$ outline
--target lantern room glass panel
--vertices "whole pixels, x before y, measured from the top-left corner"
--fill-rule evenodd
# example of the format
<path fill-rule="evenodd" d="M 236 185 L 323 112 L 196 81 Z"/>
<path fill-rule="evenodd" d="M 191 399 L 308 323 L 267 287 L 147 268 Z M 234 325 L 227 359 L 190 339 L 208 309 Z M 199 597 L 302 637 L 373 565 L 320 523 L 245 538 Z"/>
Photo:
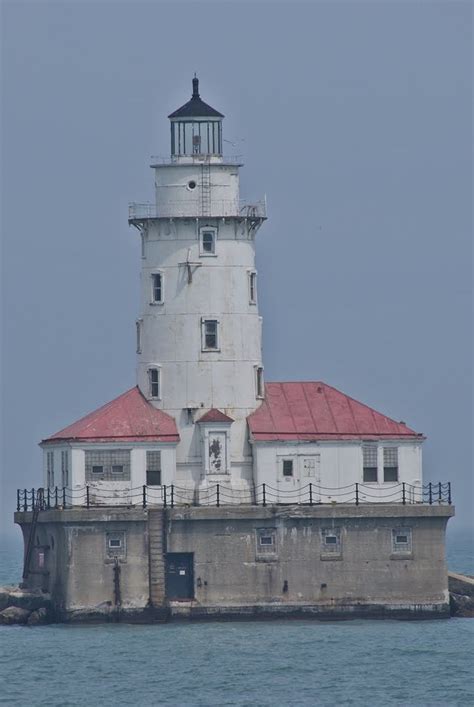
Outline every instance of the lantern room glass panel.
<path fill-rule="evenodd" d="M 220 120 L 210 120 L 204 121 L 190 120 L 188 121 L 175 121 L 171 123 L 171 152 L 172 156 L 213 155 L 222 156 L 222 126 Z"/>

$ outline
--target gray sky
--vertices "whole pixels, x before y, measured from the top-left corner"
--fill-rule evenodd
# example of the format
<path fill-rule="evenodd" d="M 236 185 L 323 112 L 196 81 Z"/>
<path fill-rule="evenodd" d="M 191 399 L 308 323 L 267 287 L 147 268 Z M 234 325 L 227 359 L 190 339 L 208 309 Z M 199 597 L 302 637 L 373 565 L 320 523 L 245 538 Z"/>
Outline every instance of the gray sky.
<path fill-rule="evenodd" d="M 2 525 L 11 532 L 16 487 L 40 485 L 41 457 L 37 442 L 135 384 L 134 322 L 138 312 L 139 245 L 137 232 L 127 227 L 127 201 L 153 199 L 153 179 L 148 156 L 169 153 L 168 113 L 190 98 L 192 74 L 198 72 L 202 98 L 225 114 L 224 137 L 239 144 L 234 151 L 245 154 L 241 196 L 252 198 L 267 194 L 270 219 L 258 234 L 259 301 L 264 320 L 264 356 L 266 380 L 322 380 L 428 435 L 424 451 L 424 480 L 452 480 L 460 526 L 472 522 L 471 294 L 472 90 L 472 6 L 470 2 L 398 2 L 237 3 L 173 2 L 2 2 L 3 251 L 3 470 L 5 497 Z"/>

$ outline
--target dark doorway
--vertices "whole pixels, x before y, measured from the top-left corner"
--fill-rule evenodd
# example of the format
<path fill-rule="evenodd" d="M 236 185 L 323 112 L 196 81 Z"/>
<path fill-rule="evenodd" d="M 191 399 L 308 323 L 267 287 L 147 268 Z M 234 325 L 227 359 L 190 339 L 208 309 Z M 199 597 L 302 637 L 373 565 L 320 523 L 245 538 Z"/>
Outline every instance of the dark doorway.
<path fill-rule="evenodd" d="M 166 556 L 166 597 L 171 600 L 190 599 L 194 598 L 193 556 L 193 553 L 168 553 Z"/>

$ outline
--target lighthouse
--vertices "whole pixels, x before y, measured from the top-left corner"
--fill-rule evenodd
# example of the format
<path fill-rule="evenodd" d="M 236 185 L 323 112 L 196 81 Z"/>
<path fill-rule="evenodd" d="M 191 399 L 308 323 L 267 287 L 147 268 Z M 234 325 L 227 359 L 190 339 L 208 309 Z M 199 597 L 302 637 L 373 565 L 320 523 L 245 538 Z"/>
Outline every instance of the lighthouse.
<path fill-rule="evenodd" d="M 261 332 L 262 324 L 258 309 L 255 258 L 255 237 L 266 216 L 265 201 L 250 204 L 242 203 L 239 196 L 240 160 L 223 156 L 223 115 L 200 98 L 198 77 L 192 80 L 192 99 L 169 115 L 171 132 L 170 157 L 152 160 L 155 181 L 155 204 L 130 205 L 130 222 L 139 230 L 141 237 L 141 309 L 137 324 L 137 382 L 142 395 L 155 407 L 164 411 L 176 420 L 180 439 L 176 452 L 176 485 L 195 487 L 210 478 L 244 491 L 251 485 L 253 473 L 246 418 L 259 407 L 264 396 Z"/>
<path fill-rule="evenodd" d="M 265 200 L 242 204 L 239 192 L 240 159 L 223 155 L 223 115 L 201 99 L 198 78 L 193 77 L 191 100 L 170 114 L 170 155 L 152 159 L 155 187 L 154 203 L 130 205 L 129 222 L 141 237 L 141 293 L 136 324 L 137 380 L 134 387 L 43 441 L 43 483 L 38 489 L 18 489 L 15 519 L 23 530 L 25 545 L 23 584 L 50 593 L 57 616 L 65 620 L 191 618 L 286 616 L 309 617 L 450 615 L 444 546 L 446 522 L 453 514 L 450 482 L 422 484 L 423 435 L 320 380 L 263 381 L 262 321 L 259 315 L 255 261 L 256 236 L 266 217 Z"/>

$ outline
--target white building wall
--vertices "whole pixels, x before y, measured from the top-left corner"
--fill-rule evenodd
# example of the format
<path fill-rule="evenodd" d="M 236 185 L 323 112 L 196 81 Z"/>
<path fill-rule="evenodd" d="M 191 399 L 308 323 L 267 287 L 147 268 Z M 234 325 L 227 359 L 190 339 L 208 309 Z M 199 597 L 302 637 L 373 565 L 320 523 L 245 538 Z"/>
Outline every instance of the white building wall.
<path fill-rule="evenodd" d="M 308 498 L 308 483 L 313 483 L 313 499 L 324 503 L 337 502 L 355 502 L 355 483 L 359 484 L 359 501 L 400 501 L 402 497 L 402 482 L 406 483 L 407 500 L 421 500 L 422 470 L 421 443 L 387 441 L 379 444 L 378 483 L 363 483 L 363 467 L 362 446 L 361 442 L 328 442 L 310 443 L 304 442 L 290 443 L 253 443 L 255 484 L 257 488 L 266 483 L 269 503 L 273 494 L 278 501 L 289 502 Z M 383 454 L 382 450 L 384 446 L 398 446 L 399 479 L 397 483 L 383 482 Z M 304 463 L 307 458 L 315 458 L 315 466 L 319 471 L 314 478 L 304 476 Z M 284 478 L 282 474 L 282 459 L 293 459 L 294 477 Z M 413 493 L 408 485 L 413 486 L 417 489 Z"/>
<path fill-rule="evenodd" d="M 155 167 L 156 191 L 156 212 L 160 218 L 146 220 L 141 226 L 143 239 L 141 285 L 140 346 L 137 355 L 137 379 L 140 390 L 151 403 L 175 418 L 181 438 L 178 445 L 175 483 L 184 487 L 196 487 L 205 483 L 202 437 L 196 422 L 205 410 L 218 408 L 235 420 L 231 428 L 229 473 L 222 476 L 222 483 L 231 483 L 233 487 L 248 489 L 252 482 L 252 458 L 248 438 L 246 417 L 260 405 L 256 387 L 256 370 L 262 366 L 262 324 L 256 301 L 250 302 L 250 273 L 255 272 L 255 221 L 239 216 L 239 184 L 238 165 L 209 164 L 210 186 L 209 216 L 202 216 L 202 197 L 203 169 L 199 163 L 188 163 Z M 202 322 L 204 318 L 218 320 L 219 344 L 217 351 L 202 351 Z M 216 229 L 215 254 L 204 254 L 201 245 L 201 231 L 207 227 Z M 159 400 L 151 397 L 149 371 L 151 367 L 159 367 L 161 387 Z M 152 302 L 152 275 L 158 272 L 162 275 L 163 302 Z M 196 189 L 189 189 L 189 183 L 195 181 Z"/>
<path fill-rule="evenodd" d="M 143 442 L 133 443 L 111 442 L 102 443 L 72 443 L 67 447 L 63 444 L 48 444 L 43 446 L 44 485 L 47 489 L 47 452 L 53 452 L 60 474 L 61 451 L 67 448 L 70 454 L 69 483 L 66 496 L 68 505 L 84 505 L 86 501 L 86 486 L 89 486 L 90 501 L 99 504 L 106 500 L 111 505 L 129 503 L 133 505 L 142 505 L 142 489 L 146 482 L 146 451 L 161 451 L 161 476 L 162 486 L 174 484 L 176 464 L 176 451 L 174 443 L 163 443 Z M 130 450 L 130 479 L 112 480 L 86 480 L 85 455 L 86 450 L 98 451 L 103 450 Z M 148 502 L 162 503 L 163 496 L 161 487 L 149 487 L 147 494 Z M 59 482 L 57 486 L 62 489 Z"/>
<path fill-rule="evenodd" d="M 190 160 L 189 164 L 181 164 L 161 165 L 155 167 L 155 194 L 157 215 L 161 217 L 168 217 L 195 216 L 201 214 L 202 199 L 203 170 L 209 169 L 209 184 L 211 191 L 210 208 L 207 213 L 212 216 L 235 216 L 239 214 L 239 182 L 238 165 L 213 162 L 209 164 L 204 161 Z M 197 185 L 192 190 L 189 185 L 193 182 Z"/>

